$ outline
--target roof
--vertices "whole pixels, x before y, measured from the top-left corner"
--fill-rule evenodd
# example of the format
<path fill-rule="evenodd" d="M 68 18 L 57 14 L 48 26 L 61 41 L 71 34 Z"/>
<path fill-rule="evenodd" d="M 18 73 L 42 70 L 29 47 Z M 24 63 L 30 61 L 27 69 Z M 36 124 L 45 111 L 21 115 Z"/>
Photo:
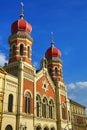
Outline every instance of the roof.
<path fill-rule="evenodd" d="M 81 107 L 86 108 L 86 107 L 81 104 L 76 102 L 77 101 L 73 101 L 73 100 L 68 98 L 70 102 L 71 103 L 77 105 Z"/>

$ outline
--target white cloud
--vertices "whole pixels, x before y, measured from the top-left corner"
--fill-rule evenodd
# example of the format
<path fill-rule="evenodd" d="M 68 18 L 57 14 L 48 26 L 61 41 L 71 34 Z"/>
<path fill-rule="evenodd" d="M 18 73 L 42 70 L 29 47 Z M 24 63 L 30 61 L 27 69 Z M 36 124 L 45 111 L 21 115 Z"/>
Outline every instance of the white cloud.
<path fill-rule="evenodd" d="M 6 56 L 2 53 L 0 53 L 0 66 L 2 66 L 9 61 L 6 60 Z"/>
<path fill-rule="evenodd" d="M 71 84 L 67 84 L 67 87 L 70 89 L 75 89 L 76 87 L 77 86 L 73 83 L 69 83 Z"/>
<path fill-rule="evenodd" d="M 76 97 L 76 95 L 71 93 L 69 93 L 68 96 L 69 98 L 74 100 Z"/>
<path fill-rule="evenodd" d="M 70 83 L 66 85 L 68 89 L 68 97 L 71 99 L 75 100 L 75 101 L 80 103 L 87 107 L 86 103 L 87 105 L 87 93 L 86 95 L 87 87 L 87 81 L 78 81 L 80 82 Z"/>
<path fill-rule="evenodd" d="M 81 88 L 87 88 L 87 81 L 83 82 L 76 82 L 76 85 Z"/>
<path fill-rule="evenodd" d="M 87 81 L 81 82 L 83 81 L 80 81 L 78 82 L 67 84 L 67 88 L 70 89 L 74 90 L 74 89 L 78 88 L 83 89 L 87 88 Z"/>

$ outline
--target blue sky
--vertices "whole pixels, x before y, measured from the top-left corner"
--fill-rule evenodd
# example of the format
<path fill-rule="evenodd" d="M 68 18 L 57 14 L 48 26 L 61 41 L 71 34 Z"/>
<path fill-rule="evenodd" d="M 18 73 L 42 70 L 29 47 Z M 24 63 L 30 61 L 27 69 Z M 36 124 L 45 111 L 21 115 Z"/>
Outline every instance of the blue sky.
<path fill-rule="evenodd" d="M 61 49 L 62 56 L 61 58 L 63 62 L 63 74 L 65 83 L 67 86 L 68 91 L 68 95 L 69 97 L 87 107 L 87 55 L 87 0 L 43 0 L 45 1 L 39 0 L 22 0 L 25 6 L 24 7 L 24 12 L 25 16 L 24 19 L 28 21 L 32 26 L 33 29 L 31 35 L 32 36 L 34 40 L 33 47 L 33 52 L 32 56 L 33 60 L 33 65 L 34 63 L 38 69 L 39 67 L 41 58 L 43 57 L 47 49 L 50 45 L 51 36 L 51 32 L 55 33 L 54 34 L 54 37 L 55 47 L 59 48 L 60 51 Z M 21 7 L 20 5 L 21 1 L 19 0 L 4 0 L 0 2 L 0 65 L 3 65 L 5 61 L 6 63 L 8 60 L 9 55 L 9 51 L 8 36 L 10 35 L 11 29 L 11 25 L 15 20 L 19 19 L 20 11 Z"/>

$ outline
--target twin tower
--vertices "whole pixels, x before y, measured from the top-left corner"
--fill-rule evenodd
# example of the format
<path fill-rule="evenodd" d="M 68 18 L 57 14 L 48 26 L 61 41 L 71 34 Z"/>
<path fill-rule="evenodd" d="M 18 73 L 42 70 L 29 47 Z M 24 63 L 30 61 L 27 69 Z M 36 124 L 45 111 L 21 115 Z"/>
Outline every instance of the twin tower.
<path fill-rule="evenodd" d="M 23 8 L 20 15 L 20 19 L 12 23 L 11 30 L 11 34 L 9 37 L 9 42 L 10 48 L 9 59 L 8 64 L 4 66 L 4 68 L 8 74 L 9 80 L 5 80 L 11 84 L 9 86 L 7 82 L 6 90 L 10 90 L 5 92 L 5 96 L 7 97 L 5 101 L 7 105 L 2 109 L 6 112 L 3 116 L 3 118 L 2 122 L 3 126 L 2 129 L 9 130 L 7 129 L 12 130 L 16 129 L 17 130 L 22 129 L 27 130 L 31 129 L 32 130 L 59 130 L 63 129 L 67 126 L 67 122 L 70 123 L 70 119 L 69 121 L 68 117 L 70 114 L 70 109 L 68 105 L 67 91 L 63 80 L 62 67 L 61 54 L 60 50 L 55 47 L 54 45 L 54 41 L 52 39 L 51 44 L 51 46 L 46 50 L 45 57 L 42 58 L 41 62 L 41 66 L 39 70 L 37 71 L 35 67 L 33 66 L 32 61 L 32 46 L 33 40 L 31 36 L 32 26 L 25 20 L 24 19 Z M 8 121 L 5 120 L 8 115 Z M 12 121 L 13 118 L 13 123 Z"/>

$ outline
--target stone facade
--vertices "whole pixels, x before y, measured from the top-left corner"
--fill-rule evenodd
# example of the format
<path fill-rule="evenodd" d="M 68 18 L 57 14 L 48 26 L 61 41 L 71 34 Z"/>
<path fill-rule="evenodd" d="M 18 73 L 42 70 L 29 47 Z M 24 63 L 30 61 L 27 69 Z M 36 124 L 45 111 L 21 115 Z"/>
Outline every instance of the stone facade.
<path fill-rule="evenodd" d="M 3 103 L 4 95 L 5 81 L 6 74 L 7 74 L 5 70 L 1 67 L 0 68 L 0 127 L 2 125 L 2 121 L 3 115 L 2 110 L 3 112 Z M 1 127 L 0 129 L 1 130 Z"/>
<path fill-rule="evenodd" d="M 70 103 L 71 113 L 71 121 L 73 129 L 78 130 L 86 130 L 86 112 L 85 114 L 86 110 L 85 112 L 85 107 L 80 104 L 79 104 L 76 102 L 70 99 Z"/>

